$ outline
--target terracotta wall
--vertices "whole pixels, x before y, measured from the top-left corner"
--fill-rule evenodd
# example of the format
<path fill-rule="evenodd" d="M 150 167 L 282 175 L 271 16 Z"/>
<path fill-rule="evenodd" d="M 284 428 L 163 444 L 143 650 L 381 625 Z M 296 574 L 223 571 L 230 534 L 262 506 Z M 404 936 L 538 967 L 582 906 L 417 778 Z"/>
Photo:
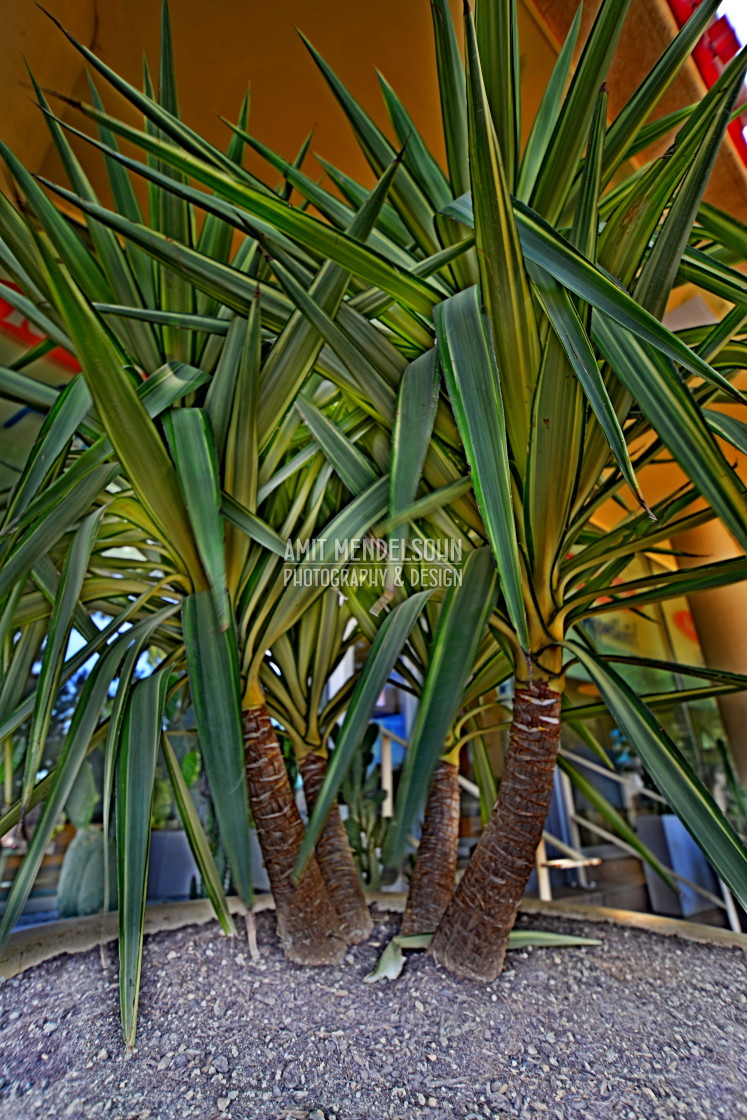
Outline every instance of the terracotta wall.
<path fill-rule="evenodd" d="M 640 76 L 648 71 L 677 32 L 677 24 L 666 0 L 633 0 L 610 71 L 608 81 L 610 110 L 613 114 L 619 110 L 637 86 Z M 747 222 L 747 172 L 732 143 L 727 140 L 721 151 L 706 196 L 715 205 Z M 701 100 L 706 87 L 694 63 L 690 61 L 661 100 L 656 117 Z M 533 7 L 555 40 L 562 43 L 577 9 L 577 0 L 533 0 Z M 602 0 L 584 0 L 580 40 L 587 36 Z M 659 151 L 667 146 L 668 142 L 660 145 Z"/>
<path fill-rule="evenodd" d="M 435 73 L 431 49 L 430 5 L 424 0 L 379 0 L 373 5 L 347 4 L 337 0 L 275 0 L 270 4 L 242 3 L 231 0 L 172 0 L 171 9 L 182 113 L 187 121 L 215 143 L 226 144 L 229 134 L 220 115 L 235 119 L 246 86 L 252 85 L 251 130 L 287 156 L 294 156 L 309 130 L 314 130 L 313 148 L 355 175 L 366 176 L 365 162 L 355 154 L 345 122 L 295 29 L 302 29 L 381 122 L 385 120 L 373 64 L 393 83 L 425 133 L 436 139 L 439 127 L 434 119 Z M 24 52 L 43 86 L 88 99 L 80 58 L 30 0 L 11 0 L 8 6 L 0 6 L 0 84 L 4 105 L 13 104 L 14 112 L 5 116 L 1 136 L 35 169 L 54 174 L 57 165 L 49 154 L 44 129 L 24 87 Z M 140 85 L 143 50 L 157 72 L 160 4 L 154 0 L 64 0 L 52 6 L 62 22 L 129 80 Z M 116 95 L 107 102 L 119 112 L 128 112 Z M 77 114 L 64 109 L 62 115 L 73 121 Z"/>
<path fill-rule="evenodd" d="M 240 3 L 233 0 L 172 0 L 171 11 L 183 118 L 215 143 L 225 144 L 229 133 L 219 116 L 235 119 L 246 85 L 252 88 L 251 131 L 286 156 L 293 157 L 309 131 L 314 130 L 312 149 L 350 173 L 370 181 L 370 172 L 351 140 L 349 127 L 295 30 L 302 30 L 381 125 L 387 123 L 374 67 L 378 68 L 396 90 L 428 142 L 440 150 L 440 129 L 429 0 L 380 0 L 370 5 L 332 0 L 273 0 L 272 4 Z M 31 0 L 11 0 L 0 8 L 0 96 L 14 111 L 5 115 L 0 135 L 30 167 L 55 179 L 59 168 L 49 148 L 43 124 L 26 88 L 25 55 L 43 87 L 88 100 L 86 81 L 78 55 Z M 62 23 L 130 81 L 140 84 L 143 51 L 157 70 L 160 5 L 157 0 L 63 0 L 51 6 Z M 530 120 L 555 56 L 551 41 L 528 7 L 520 6 L 525 112 Z M 98 162 L 81 149 L 82 157 L 96 187 L 106 193 Z M 79 114 L 57 103 L 64 118 L 80 125 Z M 461 2 L 451 0 L 456 24 L 461 34 Z M 109 108 L 128 115 L 117 95 L 108 99 Z"/>

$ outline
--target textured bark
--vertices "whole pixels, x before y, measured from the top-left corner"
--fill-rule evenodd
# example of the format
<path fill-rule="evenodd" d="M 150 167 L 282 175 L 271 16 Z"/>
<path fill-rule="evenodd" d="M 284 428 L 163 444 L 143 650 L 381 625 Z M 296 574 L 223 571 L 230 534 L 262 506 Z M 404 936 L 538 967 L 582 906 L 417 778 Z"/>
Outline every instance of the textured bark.
<path fill-rule="evenodd" d="M 452 897 L 456 872 L 460 809 L 458 767 L 445 760 L 441 760 L 435 772 L 429 793 L 415 865 L 411 876 L 406 907 L 400 933 L 408 935 L 435 931 Z"/>
<path fill-rule="evenodd" d="M 286 956 L 296 963 L 316 965 L 338 963 L 345 954 L 346 943 L 339 933 L 337 920 L 315 858 L 310 860 L 298 885 L 293 886 L 292 877 L 304 829 L 293 795 L 278 741 L 266 707 L 252 707 L 243 711 L 245 762 L 250 804 L 275 902 L 278 934 Z"/>
<path fill-rule="evenodd" d="M 561 696 L 542 682 L 534 682 L 516 691 L 508 755 L 497 802 L 468 866 L 432 942 L 431 952 L 438 962 L 459 975 L 478 980 L 493 980 L 501 971 L 510 932 L 528 879 L 533 868 L 536 850 L 541 838 L 551 797 L 558 744 Z"/>
<path fill-rule="evenodd" d="M 373 922 L 362 888 L 359 875 L 338 806 L 333 804 L 316 845 L 317 861 L 331 901 L 339 920 L 341 932 L 349 943 L 356 944 L 367 940 L 373 928 Z M 299 760 L 299 767 L 302 775 L 309 815 L 314 807 L 326 774 L 327 760 L 321 753 L 311 752 Z"/>

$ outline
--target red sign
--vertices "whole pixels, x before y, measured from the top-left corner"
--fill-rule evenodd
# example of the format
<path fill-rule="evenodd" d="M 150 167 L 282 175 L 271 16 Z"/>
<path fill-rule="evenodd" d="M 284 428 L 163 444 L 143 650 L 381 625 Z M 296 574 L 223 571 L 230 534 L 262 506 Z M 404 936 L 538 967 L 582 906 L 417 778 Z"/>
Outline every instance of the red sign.
<path fill-rule="evenodd" d="M 727 18 L 723 16 L 711 23 L 693 50 L 693 58 L 707 86 L 711 87 L 716 81 L 729 61 L 737 54 L 741 46 L 737 37 Z M 747 143 L 744 136 L 744 130 L 747 116 L 747 112 L 731 123 L 728 131 L 743 161 L 747 166 Z M 682 27 L 699 5 L 700 0 L 669 0 L 670 7 L 679 26 Z M 747 94 L 743 91 L 740 97 L 740 102 L 747 102 Z"/>
<path fill-rule="evenodd" d="M 0 296 L 0 330 L 16 339 L 25 346 L 30 348 L 44 340 L 46 336 L 42 334 L 36 326 L 28 321 L 18 310 Z M 76 358 L 68 351 L 60 347 L 55 347 L 45 356 L 45 360 L 50 360 L 74 373 L 80 372 L 81 368 Z M 0 280 L 0 285 L 19 291 L 18 286 L 8 280 Z"/>

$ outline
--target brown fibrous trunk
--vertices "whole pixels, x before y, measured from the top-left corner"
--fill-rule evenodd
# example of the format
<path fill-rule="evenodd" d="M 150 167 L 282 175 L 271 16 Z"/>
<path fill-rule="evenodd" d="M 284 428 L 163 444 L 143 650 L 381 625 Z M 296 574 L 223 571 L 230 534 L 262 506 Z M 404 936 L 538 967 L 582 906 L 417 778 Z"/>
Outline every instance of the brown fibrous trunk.
<path fill-rule="evenodd" d="M 245 709 L 243 713 L 245 764 L 250 806 L 275 902 L 278 935 L 287 958 L 297 963 L 315 965 L 338 963 L 344 955 L 347 943 L 340 935 L 336 918 L 316 858 L 310 859 L 298 884 L 294 886 L 292 878 L 305 830 L 293 794 L 280 747 L 267 709 L 263 706 Z"/>
<path fill-rule="evenodd" d="M 415 865 L 411 876 L 407 901 L 400 934 L 409 935 L 435 931 L 452 897 L 456 873 L 460 810 L 460 802 L 457 766 L 442 758 L 435 772 L 429 792 Z"/>
<path fill-rule="evenodd" d="M 349 943 L 356 944 L 367 940 L 373 928 L 373 922 L 362 888 L 359 875 L 338 806 L 334 804 L 331 808 L 316 845 L 316 858 L 330 898 L 339 920 L 341 932 Z M 311 751 L 299 759 L 299 767 L 302 775 L 308 810 L 310 816 L 320 791 L 327 771 L 327 759 L 323 754 Z"/>
<path fill-rule="evenodd" d="M 496 803 L 478 844 L 433 939 L 431 951 L 436 961 L 461 976 L 488 981 L 495 979 L 503 966 L 507 943 L 525 887 L 534 865 L 536 851 L 541 838 L 551 797 L 559 737 L 561 696 L 544 682 L 536 681 L 516 690 L 506 765 Z"/>

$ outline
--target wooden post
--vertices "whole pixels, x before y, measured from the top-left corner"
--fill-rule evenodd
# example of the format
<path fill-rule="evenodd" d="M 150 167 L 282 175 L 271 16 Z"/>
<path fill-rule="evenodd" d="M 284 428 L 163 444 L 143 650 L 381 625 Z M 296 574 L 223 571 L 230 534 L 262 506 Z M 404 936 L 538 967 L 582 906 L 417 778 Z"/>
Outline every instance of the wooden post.
<path fill-rule="evenodd" d="M 537 876 L 539 897 L 541 901 L 552 901 L 553 897 L 550 876 L 550 872 L 546 862 L 547 858 L 545 841 L 543 837 L 540 842 L 536 854 L 536 870 Z"/>

